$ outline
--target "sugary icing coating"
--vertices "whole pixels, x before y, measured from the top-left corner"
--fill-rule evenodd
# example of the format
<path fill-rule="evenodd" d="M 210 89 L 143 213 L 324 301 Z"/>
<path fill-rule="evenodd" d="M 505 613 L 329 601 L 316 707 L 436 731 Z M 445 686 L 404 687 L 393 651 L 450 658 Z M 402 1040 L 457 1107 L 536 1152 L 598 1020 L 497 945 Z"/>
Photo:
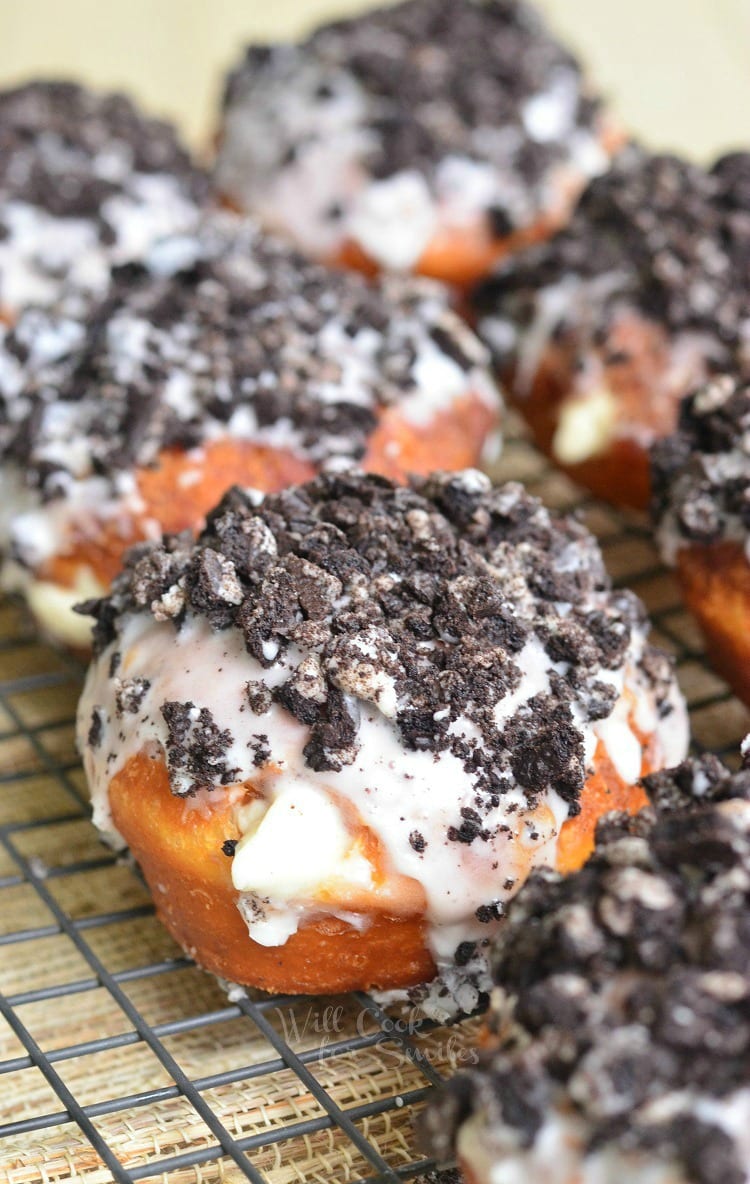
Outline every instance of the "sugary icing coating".
<path fill-rule="evenodd" d="M 750 532 L 750 385 L 723 375 L 692 394 L 681 404 L 679 424 L 676 433 L 655 445 L 652 452 L 653 514 L 663 555 L 667 561 L 673 562 L 678 551 L 693 544 L 712 544 L 724 540 L 739 542 L 747 551 Z"/>
<path fill-rule="evenodd" d="M 383 267 L 411 268 L 439 226 L 463 227 L 479 221 L 496 237 L 505 237 L 566 205 L 568 192 L 605 167 L 599 104 L 587 95 L 577 60 L 551 36 L 534 10 L 515 0 L 411 0 L 320 28 L 300 45 L 251 46 L 228 80 L 216 178 L 220 188 L 264 220 L 291 233 L 304 250 L 316 256 L 332 255 L 350 238 Z"/>
<path fill-rule="evenodd" d="M 750 1060 L 748 907 L 750 903 L 750 769 L 745 745 L 742 771 L 732 774 L 711 755 L 645 779 L 653 806 L 634 818 L 614 815 L 600 824 L 597 851 L 582 871 L 566 879 L 549 872 L 535 873 L 509 907 L 494 952 L 495 1001 L 489 1024 L 489 1047 L 479 1053 L 479 1068 L 458 1075 L 434 1106 L 425 1126 L 436 1154 L 444 1159 L 454 1146 L 475 1183 L 616 1184 L 628 1179 L 658 1184 L 745 1182 L 750 1171 Z"/>
<path fill-rule="evenodd" d="M 66 550 L 76 536 L 96 538 L 105 525 L 125 538 L 156 536 L 164 522 L 143 503 L 144 472 L 175 450 L 191 453 L 199 477 L 201 450 L 228 439 L 284 450 L 292 457 L 301 479 L 323 463 L 349 464 L 361 460 L 383 418 L 392 411 L 418 433 L 470 396 L 479 402 L 489 426 L 498 416 L 499 396 L 485 369 L 485 350 L 450 309 L 445 293 L 430 283 L 390 278 L 377 285 L 353 274 L 329 272 L 259 232 L 252 223 L 227 214 L 207 214 L 194 232 L 161 239 L 139 263 L 115 269 L 105 296 L 81 302 L 80 293 L 68 291 L 53 309 L 28 309 L 0 339 L 0 444 L 11 547 L 16 562 L 31 571 Z M 393 441 L 389 458 L 397 469 L 399 443 Z"/>
<path fill-rule="evenodd" d="M 191 161 L 169 124 L 142 115 L 126 97 L 116 94 L 96 94 L 69 82 L 34 82 L 0 93 L 0 314 L 12 318 L 21 307 L 54 302 L 65 283 L 101 292 L 107 284 L 110 267 L 138 258 L 159 236 L 192 227 L 208 194 L 208 179 Z"/>
<path fill-rule="evenodd" d="M 196 543 L 182 536 L 134 549 L 109 598 L 86 606 L 96 616 L 94 659 L 79 710 L 79 734 L 99 827 L 112 830 L 107 798 L 110 779 L 139 751 L 163 752 L 173 793 L 200 803 L 247 781 L 260 784 L 262 811 L 239 824 L 245 838 L 230 853 L 243 912 L 254 940 L 276 946 L 323 905 L 315 897 L 318 855 L 359 884 L 368 872 L 347 853 L 342 802 L 376 835 L 391 869 L 421 885 L 437 965 L 467 967 L 496 924 L 509 898 L 534 864 L 553 863 L 561 825 L 580 810 L 580 795 L 598 743 L 603 741 L 622 778 L 632 784 L 640 774 L 644 736 L 655 735 L 657 763 L 682 758 L 686 742 L 685 714 L 668 661 L 647 645 L 642 607 L 630 593 L 612 592 L 594 539 L 576 521 L 556 519 L 515 484 L 494 490 L 484 475 L 471 471 L 414 480 L 409 488 L 357 473 L 321 476 L 309 484 L 266 498 L 234 490 L 217 509 Z M 302 811 L 309 824 L 297 835 L 290 810 Z"/>

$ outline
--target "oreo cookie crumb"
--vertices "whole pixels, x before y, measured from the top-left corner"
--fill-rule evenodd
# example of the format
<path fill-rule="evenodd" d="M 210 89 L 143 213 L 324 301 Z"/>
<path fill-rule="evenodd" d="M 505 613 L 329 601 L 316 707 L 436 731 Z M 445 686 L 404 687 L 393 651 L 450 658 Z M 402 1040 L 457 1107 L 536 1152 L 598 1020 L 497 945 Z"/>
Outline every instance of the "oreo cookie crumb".
<path fill-rule="evenodd" d="M 256 714 L 261 715 L 265 714 L 270 710 L 273 701 L 271 691 L 264 683 L 260 682 L 249 681 L 245 685 L 245 690 L 247 701 L 252 711 Z"/>
<path fill-rule="evenodd" d="M 710 545 L 724 540 L 737 541 L 750 533 L 750 384 L 725 375 L 716 379 L 692 394 L 682 402 L 677 430 L 672 436 L 657 442 L 652 451 L 652 515 L 657 526 L 661 548 L 666 559 L 672 563 L 679 548 L 692 545 Z"/>
<path fill-rule="evenodd" d="M 95 706 L 92 711 L 90 726 L 87 735 L 87 743 L 91 749 L 96 749 L 101 745 L 103 734 L 104 721 L 101 708 Z"/>
<path fill-rule="evenodd" d="M 149 680 L 144 678 L 137 678 L 121 679 L 115 676 L 115 700 L 118 717 L 126 713 L 137 714 L 141 707 L 143 700 L 150 688 L 151 684 Z"/>
<path fill-rule="evenodd" d="M 167 726 L 166 759 L 172 791 L 181 796 L 192 796 L 201 790 L 212 790 L 218 785 L 231 784 L 240 768 L 228 766 L 226 755 L 234 740 L 229 730 L 218 728 L 206 706 L 200 708 L 191 702 L 166 701 L 161 706 L 161 713 Z"/>
<path fill-rule="evenodd" d="M 34 205 L 59 218 L 101 218 L 104 199 L 118 193 L 129 174 L 169 174 L 195 202 L 207 199 L 208 181 L 178 141 L 174 128 L 166 122 L 143 115 L 124 94 L 98 94 L 69 81 L 34 82 L 0 92 L 0 201 L 15 200 Z"/>
<path fill-rule="evenodd" d="M 21 479 L 48 501 L 63 497 L 73 481 L 106 480 L 112 497 L 122 498 L 123 474 L 159 465 L 165 450 L 189 450 L 227 436 L 289 451 L 305 469 L 332 462 L 340 466 L 361 460 L 383 412 L 413 398 L 433 398 L 419 374 L 423 351 L 433 351 L 437 332 L 451 362 L 491 405 L 497 398 L 483 369 L 487 354 L 449 307 L 447 297 L 432 284 L 390 276 L 377 285 L 353 273 L 332 271 L 310 263 L 246 221 L 218 213 L 206 215 L 195 232 L 161 239 L 140 262 L 115 269 L 105 297 L 63 298 L 55 308 L 23 311 L 3 341 L 9 354 L 27 350 L 39 339 L 55 343 L 48 353 L 33 352 L 16 381 L 0 384 L 0 456 L 12 461 Z M 188 574 L 191 602 L 203 594 L 214 606 L 217 621 L 230 618 L 241 594 L 230 555 L 203 550 Z M 185 586 L 160 580 L 154 594 L 161 616 L 178 617 L 185 604 Z"/>

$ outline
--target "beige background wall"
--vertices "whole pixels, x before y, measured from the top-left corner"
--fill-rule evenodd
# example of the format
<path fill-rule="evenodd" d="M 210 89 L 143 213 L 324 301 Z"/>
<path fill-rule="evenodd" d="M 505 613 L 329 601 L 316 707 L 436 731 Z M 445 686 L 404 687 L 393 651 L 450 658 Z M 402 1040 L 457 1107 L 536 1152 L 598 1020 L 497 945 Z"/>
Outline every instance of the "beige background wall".
<path fill-rule="evenodd" d="M 196 144 L 207 142 L 221 74 L 245 40 L 294 34 L 320 18 L 364 8 L 363 0 L 0 0 L 0 83 L 5 85 L 38 73 L 78 76 L 94 84 L 117 86 L 136 92 L 152 110 L 175 117 Z M 750 0 L 539 0 L 556 26 L 590 60 L 592 72 L 630 126 L 654 145 L 679 148 L 703 156 L 720 149 L 750 143 Z"/>

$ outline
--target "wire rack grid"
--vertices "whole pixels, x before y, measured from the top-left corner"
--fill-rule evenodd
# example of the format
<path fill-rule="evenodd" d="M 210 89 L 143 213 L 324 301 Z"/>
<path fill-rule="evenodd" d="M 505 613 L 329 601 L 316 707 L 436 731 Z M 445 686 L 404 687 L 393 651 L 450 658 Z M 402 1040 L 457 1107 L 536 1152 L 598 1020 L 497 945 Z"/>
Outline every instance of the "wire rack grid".
<path fill-rule="evenodd" d="M 0 1180 L 4 1184 L 98 1184 L 161 1180 L 173 1184 L 336 1182 L 387 1184 L 427 1177 L 433 1166 L 416 1147 L 412 1121 L 433 1084 L 471 1057 L 478 1019 L 442 1028 L 420 1013 L 391 1012 L 365 994 L 329 999 L 282 997 L 224 989 L 183 955 L 160 926 L 136 868 L 102 846 L 88 820 L 87 794 L 73 744 L 73 717 L 82 671 L 77 662 L 40 641 L 20 606 L 10 600 L 0 605 Z M 746 712 L 706 664 L 697 630 L 682 607 L 673 577 L 659 564 L 644 524 L 583 497 L 514 430 L 493 477 L 522 480 L 556 509 L 578 510 L 600 539 L 613 578 L 641 594 L 654 622 L 654 639 L 673 654 L 691 711 L 695 747 L 733 756 L 750 723 Z"/>

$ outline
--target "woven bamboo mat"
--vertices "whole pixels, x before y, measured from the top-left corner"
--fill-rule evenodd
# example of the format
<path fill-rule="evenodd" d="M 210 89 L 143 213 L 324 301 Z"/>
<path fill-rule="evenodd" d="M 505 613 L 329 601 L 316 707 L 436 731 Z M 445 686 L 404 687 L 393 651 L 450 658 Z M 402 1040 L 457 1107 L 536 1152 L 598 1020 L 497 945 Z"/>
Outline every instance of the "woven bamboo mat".
<path fill-rule="evenodd" d="M 87 819 L 86 794 L 73 743 L 73 719 L 81 672 L 75 662 L 38 641 L 21 607 L 9 601 L 0 605 L 0 1184 L 104 1184 L 111 1181 L 158 1180 L 174 1184 L 334 1182 L 416 1179 L 429 1168 L 415 1144 L 412 1121 L 433 1082 L 470 1057 L 478 1020 L 440 1029 L 416 1014 L 396 1025 L 364 996 L 337 999 L 229 998 L 216 981 L 186 960 L 155 919 L 147 892 L 131 865 L 102 847 Z M 750 725 L 747 713 L 705 664 L 698 633 L 681 604 L 674 580 L 659 564 L 643 524 L 583 498 L 569 482 L 552 472 L 520 434 L 514 434 L 492 476 L 523 481 L 554 507 L 579 510 L 600 539 L 612 576 L 640 593 L 655 620 L 655 640 L 676 656 L 681 684 L 690 704 L 696 744 L 731 756 Z"/>

